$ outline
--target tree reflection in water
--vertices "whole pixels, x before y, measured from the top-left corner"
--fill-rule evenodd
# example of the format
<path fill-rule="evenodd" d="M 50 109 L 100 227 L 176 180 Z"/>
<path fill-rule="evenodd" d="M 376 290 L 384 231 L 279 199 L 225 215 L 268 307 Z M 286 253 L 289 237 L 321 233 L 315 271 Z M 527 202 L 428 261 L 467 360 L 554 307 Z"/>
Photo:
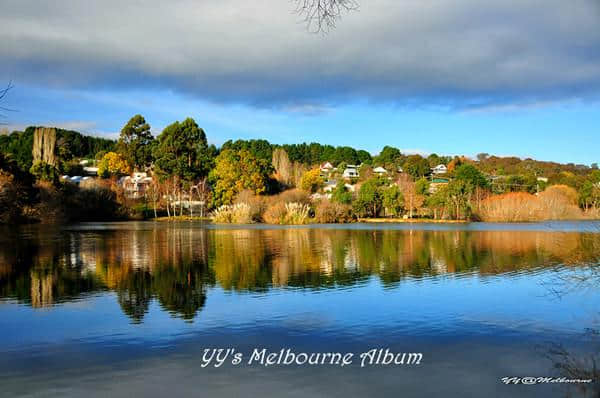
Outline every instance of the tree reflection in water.
<path fill-rule="evenodd" d="M 37 308 L 82 299 L 87 295 L 105 291 L 115 292 L 123 312 L 135 323 L 141 323 L 153 300 L 174 316 L 189 320 L 193 320 L 205 304 L 207 291 L 214 287 L 237 292 L 262 292 L 277 288 L 319 289 L 358 285 L 375 276 L 385 288 L 394 288 L 406 278 L 425 278 L 450 273 L 458 275 L 474 273 L 484 276 L 512 272 L 528 272 L 559 264 L 574 267 L 595 261 L 600 243 L 599 234 L 526 231 L 486 231 L 371 230 L 307 228 L 273 229 L 209 229 L 187 224 L 162 225 L 146 224 L 143 228 L 132 227 L 108 229 L 47 230 L 41 227 L 31 227 L 25 231 L 6 233 L 0 240 L 0 297 L 17 300 Z"/>
<path fill-rule="evenodd" d="M 588 397 L 600 397 L 600 327 L 585 329 L 580 339 L 580 343 L 586 343 L 587 351 L 583 353 L 557 342 L 551 344 L 543 349 L 543 355 L 552 361 L 553 367 L 556 371 L 558 376 L 570 379 L 592 380 L 592 384 L 576 384 L 570 387 L 567 394 Z M 565 271 L 557 268 L 555 277 L 544 284 L 551 294 L 558 299 L 562 299 L 567 294 L 579 294 L 583 292 L 600 288 L 600 241 L 594 233 L 581 236 L 578 256 L 570 260 L 579 266 L 576 268 Z M 599 314 L 591 314 L 592 317 Z"/>

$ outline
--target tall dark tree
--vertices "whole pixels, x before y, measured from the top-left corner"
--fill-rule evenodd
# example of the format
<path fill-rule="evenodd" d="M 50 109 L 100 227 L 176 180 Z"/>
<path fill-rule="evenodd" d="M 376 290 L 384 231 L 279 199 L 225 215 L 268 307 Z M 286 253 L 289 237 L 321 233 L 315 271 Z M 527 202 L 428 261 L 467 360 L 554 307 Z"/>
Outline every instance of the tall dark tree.
<path fill-rule="evenodd" d="M 143 116 L 138 114 L 132 117 L 122 129 L 120 135 L 117 147 L 118 152 L 127 160 L 130 165 L 139 170 L 143 170 L 151 164 L 152 160 L 151 146 L 154 139 L 150 130 L 151 128 Z"/>
<path fill-rule="evenodd" d="M 215 148 L 207 144 L 206 134 L 191 117 L 181 122 L 176 122 L 166 127 L 158 137 L 153 151 L 155 170 L 161 181 L 168 181 L 169 191 L 167 196 L 172 199 L 178 196 L 180 205 L 180 215 L 182 212 L 181 201 L 183 190 L 190 190 L 189 197 L 191 203 L 191 187 L 207 176 L 212 164 Z"/>

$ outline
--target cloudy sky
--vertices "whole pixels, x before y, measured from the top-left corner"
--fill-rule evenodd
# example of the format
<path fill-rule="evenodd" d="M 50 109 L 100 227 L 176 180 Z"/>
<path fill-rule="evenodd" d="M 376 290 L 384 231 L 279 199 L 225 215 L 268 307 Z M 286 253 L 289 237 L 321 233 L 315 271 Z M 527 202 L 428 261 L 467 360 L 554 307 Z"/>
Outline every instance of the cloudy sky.
<path fill-rule="evenodd" d="M 407 151 L 470 155 L 483 152 L 589 164 L 600 161 L 600 0 L 360 0 L 360 10 L 343 16 L 336 29 L 325 35 L 308 33 L 291 0 L 114 0 L 92 1 L 70 0 L 0 0 L 0 78 L 15 85 L 1 105 L 17 109 L 3 120 L 12 128 L 33 124 L 59 125 L 94 134 L 114 136 L 133 113 L 142 113 L 157 133 L 170 122 L 193 116 L 216 145 L 235 138 L 265 138 L 277 143 L 310 141 L 353 146 L 376 152 L 384 145 L 394 145 Z"/>

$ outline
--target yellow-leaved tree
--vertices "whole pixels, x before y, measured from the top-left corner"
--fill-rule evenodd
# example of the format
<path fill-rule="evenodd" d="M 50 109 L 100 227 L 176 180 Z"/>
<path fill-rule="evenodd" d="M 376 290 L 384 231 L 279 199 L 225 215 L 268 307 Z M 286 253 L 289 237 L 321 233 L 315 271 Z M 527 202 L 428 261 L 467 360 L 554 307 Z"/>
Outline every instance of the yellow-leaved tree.
<path fill-rule="evenodd" d="M 113 152 L 107 152 L 100 161 L 98 165 L 98 175 L 104 178 L 117 175 L 127 175 L 131 173 L 131 169 L 128 163 L 122 156 L 117 153 Z"/>

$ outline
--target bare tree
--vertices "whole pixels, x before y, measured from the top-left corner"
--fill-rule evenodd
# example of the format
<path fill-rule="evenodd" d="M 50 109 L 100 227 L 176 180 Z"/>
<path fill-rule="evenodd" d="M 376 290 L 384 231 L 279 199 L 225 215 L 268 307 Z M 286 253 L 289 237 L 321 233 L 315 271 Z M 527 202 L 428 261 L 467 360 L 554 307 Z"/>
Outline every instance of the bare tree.
<path fill-rule="evenodd" d="M 13 87 L 12 82 L 9 82 L 5 88 L 1 89 L 0 90 L 0 101 L 2 101 Z M 2 112 L 11 112 L 15 111 L 15 110 L 1 106 L 0 107 L 0 119 L 6 118 L 6 115 Z M 4 125 L 7 123 L 0 121 L 0 125 Z"/>
<path fill-rule="evenodd" d="M 357 0 L 293 0 L 296 4 L 296 12 L 303 17 L 304 21 L 307 25 L 308 30 L 315 33 L 326 33 L 335 27 L 337 22 L 341 17 L 343 13 L 358 10 L 359 4 Z"/>

